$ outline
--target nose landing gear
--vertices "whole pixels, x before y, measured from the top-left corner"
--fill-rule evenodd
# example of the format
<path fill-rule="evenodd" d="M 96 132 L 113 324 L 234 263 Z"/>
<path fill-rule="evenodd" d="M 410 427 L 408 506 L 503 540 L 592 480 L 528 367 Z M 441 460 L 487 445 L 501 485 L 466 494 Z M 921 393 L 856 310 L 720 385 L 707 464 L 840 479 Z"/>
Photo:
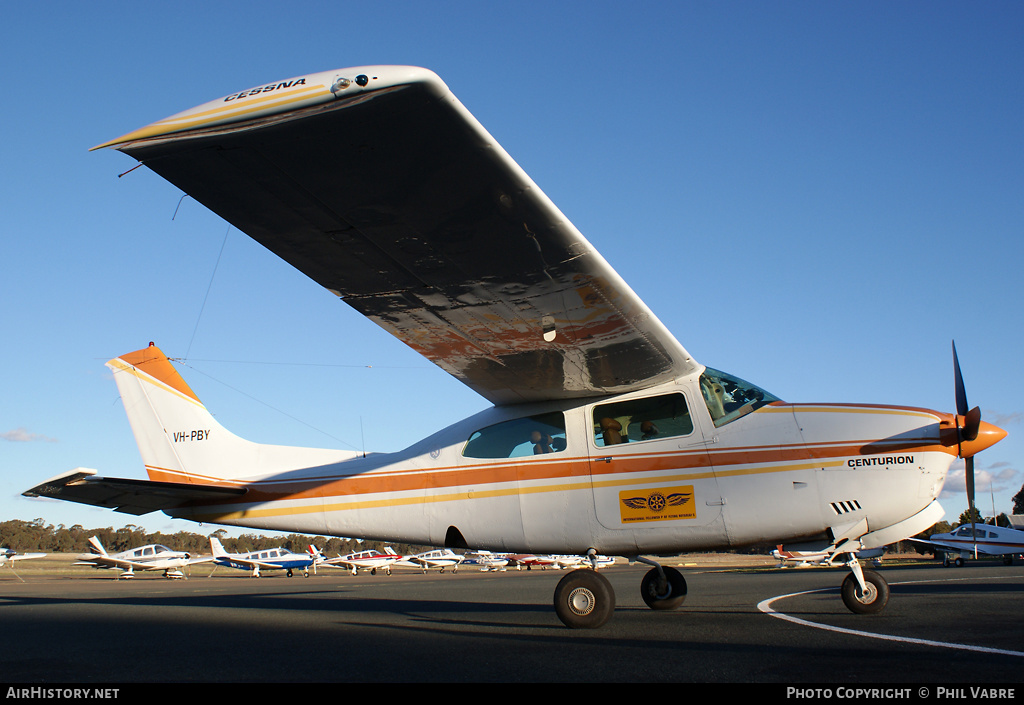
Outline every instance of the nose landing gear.
<path fill-rule="evenodd" d="M 863 570 L 855 555 L 851 553 L 847 565 L 852 571 L 844 580 L 841 587 L 841 595 L 844 603 L 849 610 L 856 614 L 874 614 L 880 612 L 886 606 L 889 596 L 889 587 L 884 578 L 876 572 L 868 570 Z"/>

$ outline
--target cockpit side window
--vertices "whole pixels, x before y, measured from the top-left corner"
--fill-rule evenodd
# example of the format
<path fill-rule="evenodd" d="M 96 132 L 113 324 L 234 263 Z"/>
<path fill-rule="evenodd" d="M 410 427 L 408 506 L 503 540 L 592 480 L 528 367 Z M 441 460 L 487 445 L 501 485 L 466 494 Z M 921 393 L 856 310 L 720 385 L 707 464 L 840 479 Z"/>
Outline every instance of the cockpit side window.
<path fill-rule="evenodd" d="M 463 457 L 485 459 L 526 457 L 561 452 L 567 448 L 564 416 L 560 411 L 515 419 L 501 423 L 473 432 L 462 452 Z"/>
<path fill-rule="evenodd" d="M 707 367 L 700 377 L 701 391 L 715 427 L 720 427 L 738 419 L 764 405 L 781 399 L 737 377 Z"/>
<path fill-rule="evenodd" d="M 971 537 L 971 525 L 966 525 L 959 528 L 956 534 L 959 537 Z M 987 536 L 986 531 L 976 527 L 973 538 L 986 538 Z"/>
<path fill-rule="evenodd" d="M 684 436 L 693 432 L 693 425 L 685 398 L 682 394 L 675 393 L 659 396 L 598 405 L 593 408 L 594 438 L 597 448 L 624 443 Z"/>

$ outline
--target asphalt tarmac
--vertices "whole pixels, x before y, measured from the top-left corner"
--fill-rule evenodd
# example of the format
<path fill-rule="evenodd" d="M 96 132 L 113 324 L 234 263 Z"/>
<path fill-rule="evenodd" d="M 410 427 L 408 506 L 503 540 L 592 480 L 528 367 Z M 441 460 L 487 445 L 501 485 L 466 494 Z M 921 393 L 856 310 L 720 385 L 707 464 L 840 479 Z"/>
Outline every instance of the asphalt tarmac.
<path fill-rule="evenodd" d="M 547 570 L 484 573 L 464 567 L 458 574 L 413 572 L 355 576 L 332 569 L 307 578 L 268 574 L 258 579 L 224 569 L 173 582 L 150 574 L 126 582 L 103 570 L 87 577 L 30 577 L 24 582 L 0 572 L 1 683 L 253 683 L 378 682 L 423 683 L 532 682 L 873 683 L 1017 683 L 1024 680 L 1024 566 L 983 561 L 960 568 L 942 568 L 938 563 L 879 569 L 892 587 L 889 605 L 881 615 L 855 616 L 842 605 L 838 589 L 846 570 L 817 568 L 732 571 L 684 570 L 690 593 L 679 611 L 653 612 L 640 599 L 639 585 L 646 566 L 617 566 L 603 570 L 616 589 L 617 607 L 612 619 L 600 630 L 571 630 L 562 626 L 552 609 L 552 593 L 563 572 Z"/>

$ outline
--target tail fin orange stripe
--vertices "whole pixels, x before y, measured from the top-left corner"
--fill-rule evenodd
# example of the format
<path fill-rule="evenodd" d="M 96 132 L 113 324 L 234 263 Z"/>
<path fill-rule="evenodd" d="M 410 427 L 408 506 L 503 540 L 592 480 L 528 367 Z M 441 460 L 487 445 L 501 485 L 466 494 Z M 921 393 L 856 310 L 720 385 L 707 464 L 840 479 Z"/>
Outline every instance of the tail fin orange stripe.
<path fill-rule="evenodd" d="M 201 403 L 197 396 L 180 375 L 161 350 L 152 343 L 148 347 L 143 349 L 120 356 L 122 361 L 134 367 L 196 401 Z"/>

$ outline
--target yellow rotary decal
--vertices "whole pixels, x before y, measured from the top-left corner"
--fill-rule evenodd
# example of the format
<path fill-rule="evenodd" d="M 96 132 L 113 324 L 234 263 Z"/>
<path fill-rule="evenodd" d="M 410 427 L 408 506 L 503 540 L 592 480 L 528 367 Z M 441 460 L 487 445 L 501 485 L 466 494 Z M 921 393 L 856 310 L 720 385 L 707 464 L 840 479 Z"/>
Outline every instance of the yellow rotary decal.
<path fill-rule="evenodd" d="M 691 519 L 696 517 L 693 485 L 640 490 L 626 490 L 619 493 L 621 521 L 625 523 L 649 521 Z"/>

